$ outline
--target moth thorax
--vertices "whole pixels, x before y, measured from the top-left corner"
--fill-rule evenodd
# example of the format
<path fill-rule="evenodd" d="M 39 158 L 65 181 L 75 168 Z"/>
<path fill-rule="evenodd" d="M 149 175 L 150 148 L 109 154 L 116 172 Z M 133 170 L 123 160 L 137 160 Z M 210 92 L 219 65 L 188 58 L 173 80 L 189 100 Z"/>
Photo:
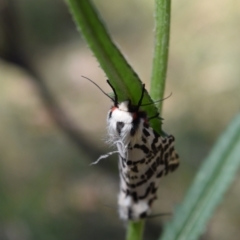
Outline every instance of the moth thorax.
<path fill-rule="evenodd" d="M 129 112 L 129 101 L 124 101 L 120 103 L 119 102 L 118 109 L 122 111 Z"/>

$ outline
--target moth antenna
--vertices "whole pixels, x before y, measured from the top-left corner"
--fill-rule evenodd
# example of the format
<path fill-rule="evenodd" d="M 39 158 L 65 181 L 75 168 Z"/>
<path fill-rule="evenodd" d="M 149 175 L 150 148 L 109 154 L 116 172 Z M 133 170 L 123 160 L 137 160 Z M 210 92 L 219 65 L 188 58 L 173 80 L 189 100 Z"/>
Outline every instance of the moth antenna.
<path fill-rule="evenodd" d="M 137 108 L 138 110 L 140 107 L 143 99 L 145 88 L 145 84 L 143 84 L 142 87 L 142 91 L 141 96 L 138 103 Z"/>
<path fill-rule="evenodd" d="M 171 97 L 172 95 L 172 93 L 170 93 L 169 96 L 166 97 L 162 99 L 155 101 L 151 103 L 143 104 L 139 106 L 145 106 L 155 104 L 155 103 L 163 101 Z"/>
<path fill-rule="evenodd" d="M 109 80 L 107 80 L 107 82 L 112 89 L 114 93 L 114 99 L 112 99 L 114 103 L 114 107 L 115 105 L 117 108 L 118 102 L 118 97 L 115 89 L 112 84 L 111 84 Z"/>
<path fill-rule="evenodd" d="M 84 78 L 93 83 L 100 91 L 114 102 L 115 102 L 115 99 L 111 97 L 98 85 L 93 81 L 90 79 L 84 76 L 81 76 Z"/>

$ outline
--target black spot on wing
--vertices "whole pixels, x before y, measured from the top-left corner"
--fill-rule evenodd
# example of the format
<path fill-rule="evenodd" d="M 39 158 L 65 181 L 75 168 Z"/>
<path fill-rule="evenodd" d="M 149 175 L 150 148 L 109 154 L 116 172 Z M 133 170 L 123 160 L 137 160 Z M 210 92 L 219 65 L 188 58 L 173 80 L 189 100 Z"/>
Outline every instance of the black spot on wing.
<path fill-rule="evenodd" d="M 156 194 L 157 190 L 157 186 L 156 188 L 154 182 L 151 182 L 149 186 L 147 188 L 145 192 L 142 196 L 138 196 L 138 199 L 143 199 L 147 198 L 149 194 Z"/>
<path fill-rule="evenodd" d="M 132 180 L 138 179 L 138 176 L 136 175 L 134 175 L 130 177 Z"/>
<path fill-rule="evenodd" d="M 147 146 L 138 144 L 135 144 L 134 147 L 135 148 L 141 149 L 145 154 L 148 154 L 149 152 L 149 148 L 148 150 Z"/>
<path fill-rule="evenodd" d="M 152 151 L 156 152 L 157 151 L 157 147 L 156 144 L 157 144 L 160 137 L 159 136 L 155 131 L 154 134 L 154 138 L 152 142 L 151 147 Z"/>
<path fill-rule="evenodd" d="M 163 149 L 164 154 L 166 151 L 169 147 L 169 146 L 170 145 L 166 144 Z"/>
<path fill-rule="evenodd" d="M 129 160 L 127 162 L 128 167 L 129 166 L 133 165 L 133 161 Z"/>
<path fill-rule="evenodd" d="M 167 141 L 167 139 L 165 138 L 163 138 L 162 142 L 164 145 Z"/>
<path fill-rule="evenodd" d="M 171 136 L 168 136 L 168 138 L 171 143 L 175 141 L 175 139 L 173 135 L 169 135 Z"/>
<path fill-rule="evenodd" d="M 164 170 L 160 171 L 156 177 L 159 178 L 161 178 L 163 176 L 164 172 Z"/>
<path fill-rule="evenodd" d="M 146 159 L 146 165 L 147 165 L 152 162 L 153 159 L 154 161 L 155 155 L 153 154 L 150 155 L 146 157 L 147 161 Z"/>
<path fill-rule="evenodd" d="M 136 165 L 145 163 L 146 159 L 144 157 L 143 159 L 136 161 L 128 160 L 127 163 L 128 166 Z"/>
<path fill-rule="evenodd" d="M 120 136 L 122 128 L 124 127 L 124 123 L 122 122 L 117 122 L 116 126 L 117 130 L 117 131 L 119 134 Z"/>
<path fill-rule="evenodd" d="M 138 167 L 136 166 L 135 166 L 131 168 L 131 172 L 132 171 L 136 173 L 140 172 L 138 171 Z"/>
<path fill-rule="evenodd" d="M 154 175 L 155 171 L 150 167 L 145 173 L 146 178 L 149 179 Z"/>
<path fill-rule="evenodd" d="M 150 135 L 150 134 L 146 128 L 143 128 L 143 133 L 145 137 L 149 137 Z"/>
<path fill-rule="evenodd" d="M 176 164 L 172 164 L 169 166 L 170 170 L 170 171 L 174 171 L 175 170 L 179 167 L 179 163 L 174 163 Z"/>
<path fill-rule="evenodd" d="M 142 135 L 142 140 L 146 145 L 147 142 L 146 138 L 143 136 Z"/>
<path fill-rule="evenodd" d="M 132 209 L 130 208 L 128 208 L 128 219 L 132 219 Z"/>
<path fill-rule="evenodd" d="M 164 156 L 164 159 L 168 160 L 169 156 L 169 153 L 167 151 Z"/>
<path fill-rule="evenodd" d="M 138 128 L 139 124 L 139 122 L 137 122 L 133 121 L 131 130 L 130 131 L 130 135 L 133 136 L 134 136 Z"/>
<path fill-rule="evenodd" d="M 133 201 L 137 203 L 138 202 L 138 198 L 137 193 L 136 191 L 132 192 L 131 192 L 128 188 L 126 192 L 125 190 L 126 196 L 131 196 L 133 200 Z"/>
<path fill-rule="evenodd" d="M 147 212 L 146 211 L 142 212 L 139 216 L 139 218 L 146 218 L 147 216 Z"/>
<path fill-rule="evenodd" d="M 173 145 L 169 150 L 169 155 L 171 156 L 174 150 L 174 149 Z"/>

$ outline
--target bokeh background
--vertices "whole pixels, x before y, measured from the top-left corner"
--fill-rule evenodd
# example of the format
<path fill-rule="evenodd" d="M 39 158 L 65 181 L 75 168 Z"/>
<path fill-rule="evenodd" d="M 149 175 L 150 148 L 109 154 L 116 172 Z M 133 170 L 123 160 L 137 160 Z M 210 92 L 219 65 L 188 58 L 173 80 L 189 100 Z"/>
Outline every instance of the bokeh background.
<path fill-rule="evenodd" d="M 111 103 L 95 86 L 81 77 L 86 76 L 98 83 L 106 92 L 111 91 L 105 81 L 106 77 L 93 55 L 77 31 L 64 1 L 54 0 L 33 1 L 29 0 L 0 0 L 0 167 L 0 240 L 60 240 L 123 239 L 125 234 L 125 225 L 118 219 L 117 210 L 118 177 L 116 156 L 105 160 L 94 166 L 89 166 L 98 156 L 110 150 L 104 142 L 106 137 L 106 115 Z M 240 2 L 236 0 L 193 1 L 189 0 L 172 1 L 171 35 L 167 83 L 165 95 L 174 94 L 163 103 L 164 131 L 173 134 L 176 138 L 176 148 L 181 158 L 181 168 L 161 181 L 158 194 L 159 198 L 154 207 L 154 213 L 173 212 L 175 207 L 181 202 L 197 170 L 220 134 L 240 108 Z M 154 23 L 153 17 L 154 1 L 134 0 L 111 1 L 103 0 L 94 1 L 115 41 L 142 80 L 149 87 L 153 49 Z M 240 182 L 237 178 L 211 220 L 201 239 L 223 240 L 240 238 Z M 164 225 L 171 217 L 160 217 L 146 221 L 146 239 L 157 239 Z"/>

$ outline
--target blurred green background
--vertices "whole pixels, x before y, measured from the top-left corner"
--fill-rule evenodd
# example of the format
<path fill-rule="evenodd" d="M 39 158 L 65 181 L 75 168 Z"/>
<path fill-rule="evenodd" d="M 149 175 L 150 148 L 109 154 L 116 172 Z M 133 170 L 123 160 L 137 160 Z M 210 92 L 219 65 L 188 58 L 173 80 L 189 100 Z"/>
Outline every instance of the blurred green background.
<path fill-rule="evenodd" d="M 88 166 L 100 155 L 111 150 L 104 142 L 106 138 L 106 115 L 111 103 L 96 87 L 81 77 L 81 75 L 91 78 L 106 91 L 111 91 L 105 81 L 106 77 L 93 55 L 77 31 L 64 1 L 0 0 L 0 172 L 0 240 L 60 240 L 123 239 L 125 234 L 125 225 L 118 219 L 117 210 L 118 177 L 116 156 L 102 161 L 96 166 Z M 172 14 L 168 77 L 165 95 L 174 94 L 164 104 L 163 114 L 164 122 L 163 129 L 176 137 L 176 148 L 181 158 L 181 167 L 174 173 L 162 180 L 158 194 L 159 198 L 154 207 L 154 213 L 173 212 L 182 199 L 202 161 L 207 155 L 217 138 L 240 108 L 240 2 L 236 0 L 204 0 L 200 1 L 180 0 L 172 2 Z M 148 88 L 151 71 L 154 37 L 154 1 L 134 0 L 111 1 L 97 0 L 95 2 L 113 38 Z M 212 240 L 239 239 L 240 233 L 240 182 L 237 178 L 210 222 L 202 239 Z M 160 217 L 147 221 L 145 239 L 157 239 L 165 222 L 169 221 L 169 217 Z"/>

